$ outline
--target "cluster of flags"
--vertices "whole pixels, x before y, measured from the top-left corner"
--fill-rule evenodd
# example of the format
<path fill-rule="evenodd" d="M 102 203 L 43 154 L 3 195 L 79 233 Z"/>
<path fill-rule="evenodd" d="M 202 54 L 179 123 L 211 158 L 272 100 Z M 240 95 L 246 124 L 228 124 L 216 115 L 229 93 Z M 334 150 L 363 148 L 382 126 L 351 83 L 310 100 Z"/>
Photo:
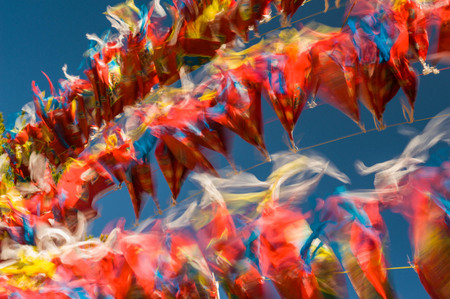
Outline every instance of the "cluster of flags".
<path fill-rule="evenodd" d="M 375 190 L 349 191 L 342 187 L 325 199 L 317 199 L 313 209 L 305 212 L 304 205 L 324 175 L 348 184 L 350 179 L 324 158 L 316 155 L 302 155 L 286 152 L 272 155 L 274 170 L 263 182 L 251 174 L 243 172 L 229 177 L 219 177 L 205 173 L 192 175 L 192 179 L 203 189 L 203 195 L 191 201 L 185 201 L 165 212 L 162 216 L 145 220 L 134 230 L 125 230 L 123 221 L 105 231 L 99 238 L 86 237 L 86 214 L 77 213 L 74 227 L 65 226 L 54 221 L 43 221 L 30 216 L 29 212 L 19 205 L 25 201 L 17 188 L 8 188 L 2 196 L 3 219 L 21 219 L 21 223 L 3 223 L 2 230 L 7 234 L 1 239 L 2 253 L 0 294 L 38 298 L 133 298 L 137 297 L 160 298 L 219 298 L 222 291 L 230 298 L 347 298 L 346 274 L 359 297 L 396 298 L 394 287 L 389 278 L 388 244 L 389 238 L 381 212 L 387 210 L 402 214 L 409 223 L 414 259 L 411 263 L 428 293 L 434 298 L 446 298 L 450 293 L 448 282 L 449 198 L 450 166 L 448 159 L 435 166 L 421 166 L 430 148 L 440 141 L 449 142 L 449 116 L 433 120 L 421 134 L 414 138 L 398 158 L 368 167 L 361 163 L 357 165 L 361 174 L 375 173 Z M 430 139 L 434 140 L 423 146 Z"/>
<path fill-rule="evenodd" d="M 403 211 L 412 224 L 416 268 L 427 291 L 437 297 L 448 294 L 448 287 L 433 275 L 440 260 L 445 258 L 445 250 L 437 258 L 433 249 L 437 234 L 448 240 L 448 162 L 437 168 L 425 168 L 401 177 L 407 181 L 379 187 L 376 201 L 340 193 L 321 202 L 320 223 L 310 229 L 307 215 L 293 208 L 294 192 L 306 193 L 328 169 L 318 161 L 299 157 L 276 169 L 266 182 L 258 182 L 257 186 L 268 190 L 250 194 L 223 194 L 213 184 L 218 180 L 208 176 L 205 192 L 209 199 L 187 209 L 192 215 L 154 221 L 148 231 L 137 234 L 118 229 L 108 239 L 83 241 L 74 234 L 80 226 L 80 212 L 87 221 L 97 216 L 94 202 L 105 193 L 123 185 L 127 186 L 137 219 L 147 198 L 151 196 L 160 211 L 152 174 L 154 157 L 168 184 L 175 202 L 184 181 L 193 170 L 219 177 L 218 172 L 205 153 L 205 149 L 220 153 L 234 166 L 228 132 L 233 132 L 258 149 L 265 158 L 271 159 L 264 142 L 261 99 L 268 100 L 288 135 L 295 152 L 293 131 L 303 109 L 314 104 L 317 98 L 341 111 L 363 128 L 360 118 L 360 102 L 372 113 L 377 127 L 382 128 L 385 105 L 402 89 L 408 100 L 405 109 L 412 118 L 419 83 L 411 62 L 421 61 L 424 74 L 438 71 L 425 63 L 429 48 L 428 28 L 438 28 L 437 58 L 449 56 L 450 3 L 446 0 L 425 2 L 407 1 L 357 1 L 348 9 L 345 24 L 337 29 L 315 24 L 300 29 L 286 29 L 246 49 L 239 49 L 237 39 L 248 40 L 249 30 L 257 30 L 257 23 L 269 18 L 271 8 L 275 8 L 288 20 L 304 1 L 232 0 L 193 1 L 179 0 L 170 4 L 154 1 L 150 8 L 137 8 L 132 1 L 107 9 L 107 17 L 118 33 L 103 36 L 87 35 L 92 41 L 84 79 L 66 74 L 58 92 L 49 79 L 50 94 L 46 95 L 33 81 L 34 102 L 24 107 L 12 126 L 2 130 L 0 160 L 1 230 L 4 234 L 1 259 L 7 294 L 29 288 L 29 293 L 41 287 L 41 296 L 49 296 L 53 292 L 74 298 L 80 295 L 124 297 L 135 288 L 149 296 L 218 296 L 218 282 L 228 293 L 240 297 L 259 298 L 272 287 L 283 297 L 319 298 L 323 296 L 346 297 L 339 272 L 347 271 L 358 295 L 364 297 L 376 294 L 386 299 L 394 296 L 385 270 L 388 266 L 383 247 L 387 237 L 383 221 L 379 213 L 380 205 L 404 206 L 406 198 L 417 198 L 411 206 Z M 324 166 L 314 179 L 282 188 L 285 179 L 307 170 L 310 163 Z M 198 83 L 188 74 L 200 68 L 206 75 Z M 52 230 L 58 231 L 58 241 L 44 236 Z M 346 177 L 336 171 L 329 173 L 345 183 Z M 87 264 L 92 265 L 92 272 L 81 273 Z M 281 204 L 279 198 L 287 194 L 289 199 Z M 74 247 L 85 252 L 79 256 Z M 72 286 L 62 281 L 75 281 Z"/>
<path fill-rule="evenodd" d="M 136 8 L 129 0 L 126 4 L 108 8 L 107 15 L 113 25 L 119 32 L 119 36 L 107 35 L 103 39 L 90 34 L 94 44 L 88 53 L 90 68 L 85 71 L 88 81 L 68 75 L 58 94 L 49 79 L 51 96 L 47 96 L 33 83 L 34 109 L 24 110 L 15 123 L 14 128 L 6 132 L 4 151 L 8 157 L 14 182 L 31 180 L 27 165 L 32 152 L 42 153 L 51 165 L 51 171 L 62 180 L 58 183 L 60 210 L 91 206 L 96 194 L 123 183 L 129 188 L 137 218 L 147 195 L 152 196 L 158 206 L 155 189 L 152 182 L 150 157 L 153 153 L 176 200 L 184 180 L 191 170 L 200 169 L 216 174 L 215 169 L 203 152 L 204 148 L 223 154 L 233 165 L 226 131 L 232 131 L 257 148 L 268 158 L 268 153 L 264 142 L 261 98 L 267 98 L 288 134 L 294 149 L 293 129 L 308 100 L 312 106 L 316 98 L 337 108 L 361 126 L 358 100 L 371 111 L 378 126 L 383 127 L 382 116 L 386 105 L 401 87 L 409 100 L 409 108 L 405 108 L 412 115 L 417 92 L 418 77 L 410 65 L 413 58 L 423 62 L 425 72 L 438 71 L 424 63 L 428 50 L 427 23 L 434 22 L 440 29 L 438 50 L 441 56 L 449 53 L 445 47 L 448 3 L 438 2 L 419 4 L 413 1 L 394 2 L 357 2 L 348 13 L 347 23 L 339 30 L 317 25 L 297 30 L 282 30 L 277 38 L 270 38 L 242 51 L 216 47 L 205 68 L 210 76 L 195 85 L 187 75 L 192 69 L 182 62 L 173 69 L 158 62 L 158 53 L 172 47 L 182 47 L 193 31 L 202 29 L 197 38 L 206 39 L 204 32 L 215 28 L 216 21 L 226 17 L 230 32 L 240 35 L 237 28 L 249 28 L 270 7 L 269 2 L 250 3 L 251 16 L 245 26 L 237 26 L 238 18 L 231 18 L 248 2 L 216 1 L 195 4 L 182 2 L 172 6 L 175 22 L 163 35 L 165 9 L 156 1 L 150 10 Z M 282 0 L 278 7 L 287 15 L 291 15 L 297 7 Z M 167 76 L 181 78 L 182 88 L 168 86 Z M 178 48 L 172 52 L 185 58 L 192 54 Z M 94 173 L 87 180 L 81 179 L 78 174 L 88 170 Z M 181 61 L 166 54 L 161 55 L 170 63 Z M 216 33 L 208 39 L 216 40 L 222 34 Z M 229 38 L 219 44 L 226 44 L 235 39 Z M 235 8 L 224 11 L 226 4 Z M 71 193 L 74 199 L 65 200 Z"/>

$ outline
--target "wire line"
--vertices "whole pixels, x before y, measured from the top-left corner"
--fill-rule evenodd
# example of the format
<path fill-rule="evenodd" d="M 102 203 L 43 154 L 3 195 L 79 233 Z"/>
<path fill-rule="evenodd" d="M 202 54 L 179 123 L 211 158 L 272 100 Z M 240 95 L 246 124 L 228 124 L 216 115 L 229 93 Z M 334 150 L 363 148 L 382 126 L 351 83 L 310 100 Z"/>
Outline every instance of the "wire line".
<path fill-rule="evenodd" d="M 373 127 L 372 129 L 365 131 L 358 132 L 339 137 L 334 139 L 323 142 L 309 146 L 300 148 L 297 150 L 300 151 L 307 150 L 335 142 L 346 139 L 356 136 L 376 131 L 381 131 Z M 400 125 L 416 123 L 443 117 L 450 116 L 450 112 L 446 114 L 439 115 L 418 119 L 414 120 L 411 122 L 406 121 L 393 124 L 386 126 L 385 129 L 400 126 Z M 181 200 L 177 201 L 177 205 L 188 200 L 193 198 L 198 195 L 202 194 L 204 192 L 201 190 Z M 242 170 L 239 173 L 247 171 L 258 167 L 270 162 L 266 160 Z M 161 210 L 161 214 L 173 207 L 175 205 L 171 205 Z M 155 214 L 149 217 L 154 217 L 158 214 Z"/>

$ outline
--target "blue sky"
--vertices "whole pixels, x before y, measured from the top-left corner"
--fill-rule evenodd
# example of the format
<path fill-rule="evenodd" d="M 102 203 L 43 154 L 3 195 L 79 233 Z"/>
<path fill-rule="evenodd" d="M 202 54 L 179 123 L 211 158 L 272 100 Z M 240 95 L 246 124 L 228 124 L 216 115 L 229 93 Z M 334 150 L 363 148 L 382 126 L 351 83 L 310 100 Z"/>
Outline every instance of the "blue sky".
<path fill-rule="evenodd" d="M 84 68 L 83 52 L 87 50 L 88 44 L 85 33 L 95 33 L 100 34 L 109 28 L 109 23 L 103 14 L 107 5 L 114 5 L 123 1 L 90 1 L 86 0 L 72 1 L 65 0 L 57 1 L 44 0 L 38 1 L 12 1 L 1 0 L 2 8 L 0 12 L 0 110 L 7 116 L 19 111 L 22 106 L 32 100 L 31 81 L 36 80 L 42 89 L 49 89 L 42 71 L 46 72 L 55 84 L 63 75 L 61 68 L 64 64 L 68 65 L 70 74 L 81 75 Z M 362 189 L 373 188 L 373 176 L 363 177 L 356 174 L 353 163 L 360 159 L 368 165 L 384 161 L 400 154 L 409 139 L 399 134 L 397 126 L 380 132 L 375 131 L 320 146 L 313 149 L 335 163 L 339 169 L 348 175 L 352 181 L 348 189 Z M 314 145 L 360 131 L 359 127 L 337 110 L 327 105 L 321 105 L 315 108 L 304 111 L 300 118 L 295 131 L 295 138 L 300 148 Z M 449 106 L 450 80 L 450 69 L 438 75 L 429 75 L 421 78 L 415 113 L 415 120 L 435 115 Z M 125 188 L 104 198 L 99 203 L 102 214 L 92 228 L 92 233 L 98 235 L 107 223 L 120 217 L 125 217 L 131 225 L 134 221 L 133 210 Z M 384 214 L 388 227 L 391 241 L 390 246 L 391 266 L 407 266 L 407 256 L 412 258 L 406 223 L 400 216 L 388 212 Z M 427 298 L 426 294 L 413 269 L 391 271 L 395 289 L 402 298 Z M 286 135 L 278 121 L 274 113 L 264 101 L 265 138 L 270 153 L 288 149 Z M 253 148 L 235 136 L 234 141 L 234 156 L 237 165 L 244 169 L 261 162 L 264 158 Z M 404 122 L 400 99 L 405 96 L 400 91 L 397 96 L 387 107 L 384 117 L 387 125 Z M 343 18 L 343 9 L 339 9 L 308 19 L 334 26 L 341 26 Z M 293 20 L 307 16 L 322 10 L 324 5 L 322 1 L 313 1 L 300 8 Z M 313 196 L 323 197 L 333 192 L 338 185 L 335 181 L 325 179 Z M 157 178 L 159 197 L 164 208 L 169 202 L 169 191 L 160 173 Z M 270 164 L 265 164 L 251 170 L 261 179 L 265 178 L 270 170 Z M 183 199 L 198 188 L 188 181 L 183 187 L 179 199 Z M 367 130 L 373 128 L 372 116 L 362 107 L 362 118 Z M 264 33 L 279 26 L 278 18 L 269 23 L 260 27 L 260 32 Z M 143 219 L 153 214 L 155 208 L 149 202 L 142 215 Z M 422 130 L 427 122 L 419 122 L 406 126 L 418 131 Z M 224 161 L 217 158 L 215 162 L 225 167 Z M 146 1 L 135 1 L 138 6 Z M 416 64 L 416 69 L 421 70 L 420 66 Z"/>

